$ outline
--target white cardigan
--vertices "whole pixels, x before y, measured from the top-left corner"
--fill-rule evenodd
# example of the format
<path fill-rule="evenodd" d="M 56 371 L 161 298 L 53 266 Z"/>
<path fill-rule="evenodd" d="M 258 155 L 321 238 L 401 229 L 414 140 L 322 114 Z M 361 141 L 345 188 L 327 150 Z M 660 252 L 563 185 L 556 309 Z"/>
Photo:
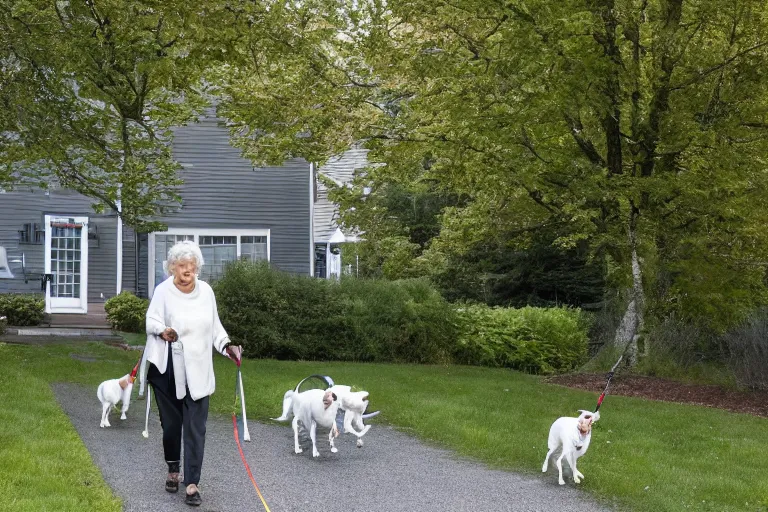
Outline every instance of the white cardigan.
<path fill-rule="evenodd" d="M 211 395 L 215 390 L 215 380 L 212 357 L 213 347 L 223 355 L 227 355 L 225 349 L 230 342 L 227 334 L 220 321 L 213 291 L 207 283 L 196 278 L 195 289 L 189 293 L 182 293 L 173 283 L 172 275 L 156 287 L 146 315 L 147 342 L 142 359 L 140 395 L 144 393 L 147 365 L 147 361 L 153 363 L 163 375 L 167 369 L 168 357 L 167 342 L 159 336 L 169 326 L 178 333 L 178 341 L 171 344 L 174 369 L 177 399 L 182 399 L 186 394 L 186 387 L 189 388 L 191 398 L 195 400 Z"/>

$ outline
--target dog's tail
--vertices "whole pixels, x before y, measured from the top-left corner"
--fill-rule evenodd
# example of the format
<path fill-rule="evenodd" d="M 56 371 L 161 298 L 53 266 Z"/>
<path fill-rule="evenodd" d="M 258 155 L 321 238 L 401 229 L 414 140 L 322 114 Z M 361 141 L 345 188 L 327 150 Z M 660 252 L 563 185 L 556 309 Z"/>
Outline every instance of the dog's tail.
<path fill-rule="evenodd" d="M 289 390 L 284 394 L 282 414 L 279 418 L 273 418 L 273 420 L 278 421 L 285 421 L 289 420 L 292 415 L 293 399 L 295 393 L 293 390 Z"/>

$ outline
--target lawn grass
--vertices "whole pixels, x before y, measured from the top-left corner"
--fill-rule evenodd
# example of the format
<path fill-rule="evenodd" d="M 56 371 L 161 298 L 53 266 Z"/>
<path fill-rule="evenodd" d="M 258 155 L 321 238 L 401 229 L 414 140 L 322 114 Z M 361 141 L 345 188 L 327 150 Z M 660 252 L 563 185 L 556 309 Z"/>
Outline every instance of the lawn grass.
<path fill-rule="evenodd" d="M 121 500 L 113 495 L 74 428 L 55 400 L 49 384 L 52 374 L 34 372 L 34 358 L 49 357 L 44 349 L 31 349 L 0 344 L 0 510 L 8 512 L 69 511 L 116 511 L 121 509 Z M 57 361 L 61 357 L 58 352 L 49 362 Z"/>
<path fill-rule="evenodd" d="M 371 392 L 371 408 L 383 411 L 372 423 L 389 423 L 428 442 L 451 449 L 499 468 L 540 475 L 549 424 L 560 415 L 576 415 L 576 408 L 593 409 L 598 394 L 543 384 L 539 378 L 499 369 L 405 365 L 293 362 L 250 360 L 242 363 L 249 418 L 265 421 L 280 414 L 283 393 L 312 372 L 330 375 L 336 382 L 355 386 Z M 631 511 L 764 511 L 768 501 L 767 420 L 718 410 L 608 395 L 604 402 L 588 454 L 580 460 L 579 468 L 587 477 L 578 487 L 609 504 Z M 71 473 L 70 484 L 90 481 L 91 486 L 71 485 L 65 496 L 69 503 L 23 508 L 3 507 L 2 500 L 14 495 L 32 502 L 47 499 L 40 492 L 31 497 L 22 482 L 36 480 L 35 454 L 46 453 L 51 435 L 28 434 L 23 427 L 13 431 L 16 438 L 0 442 L 0 510 L 74 510 L 75 503 L 94 503 L 80 510 L 120 510 L 85 453 L 85 449 L 45 388 L 46 382 L 69 381 L 96 387 L 100 381 L 129 371 L 138 354 L 90 343 L 66 346 L 0 346 L 0 376 L 16 375 L 10 385 L 27 387 L 34 400 L 2 387 L 2 417 L 28 414 L 30 402 L 40 409 L 36 421 L 57 434 L 58 457 L 65 457 L 56 473 Z M 215 357 L 217 391 L 211 401 L 212 411 L 228 415 L 232 410 L 235 366 L 225 358 Z M 96 358 L 95 363 L 74 359 L 70 354 Z M 549 473 L 540 477 L 555 481 L 552 464 Z"/>

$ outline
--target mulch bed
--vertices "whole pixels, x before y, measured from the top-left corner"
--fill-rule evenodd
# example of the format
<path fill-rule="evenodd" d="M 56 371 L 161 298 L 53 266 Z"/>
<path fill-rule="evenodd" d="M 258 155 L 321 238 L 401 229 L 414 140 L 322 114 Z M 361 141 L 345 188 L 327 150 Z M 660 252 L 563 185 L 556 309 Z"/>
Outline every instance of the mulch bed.
<path fill-rule="evenodd" d="M 671 402 L 683 403 L 718 408 L 734 412 L 750 414 L 768 418 L 768 391 L 741 392 L 712 385 L 693 385 L 660 378 L 635 375 L 616 375 L 611 382 L 608 395 L 619 395 Z M 605 386 L 606 374 L 573 374 L 554 376 L 545 380 L 549 383 L 601 393 Z"/>

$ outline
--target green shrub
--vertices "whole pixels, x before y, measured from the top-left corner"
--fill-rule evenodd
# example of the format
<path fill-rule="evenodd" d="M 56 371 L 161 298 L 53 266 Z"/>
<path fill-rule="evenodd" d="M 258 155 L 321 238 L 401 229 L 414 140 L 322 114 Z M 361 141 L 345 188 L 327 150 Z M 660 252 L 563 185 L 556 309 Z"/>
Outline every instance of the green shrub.
<path fill-rule="evenodd" d="M 735 382 L 733 374 L 727 367 L 727 349 L 723 335 L 715 331 L 708 323 L 691 319 L 682 319 L 675 314 L 670 314 L 662 318 L 651 317 L 638 344 L 640 357 L 633 371 L 639 374 L 655 377 L 668 378 L 684 382 L 725 386 L 734 386 Z M 615 352 L 614 359 L 620 354 Z"/>
<path fill-rule="evenodd" d="M 588 329 L 586 317 L 580 310 L 567 308 L 541 308 L 527 307 L 519 309 L 507 308 L 493 308 L 483 305 L 467 305 L 457 309 L 458 317 L 459 338 L 455 355 L 457 361 L 466 364 L 512 368 L 532 373 L 551 373 L 571 370 L 583 362 L 587 357 Z"/>
<path fill-rule="evenodd" d="M 222 278 L 213 283 L 220 317 L 231 339 L 243 346 L 245 354 L 251 357 L 267 357 L 292 360 L 299 359 L 314 359 L 325 339 L 331 342 L 332 338 L 318 338 L 314 333 L 328 330 L 337 316 L 333 310 L 335 305 L 329 299 L 329 292 L 323 281 L 272 270 L 267 263 L 254 264 L 238 262 L 228 265 Z"/>
<path fill-rule="evenodd" d="M 343 308 L 343 319 L 349 336 L 344 359 L 357 360 L 427 363 L 449 363 L 456 336 L 454 310 L 427 280 L 407 279 L 394 281 L 347 278 L 333 288 Z"/>
<path fill-rule="evenodd" d="M 125 291 L 111 298 L 106 301 L 104 307 L 107 315 L 107 319 L 113 329 L 126 332 L 141 333 L 145 332 L 146 314 L 149 304 L 149 300 L 140 298 L 127 291 Z"/>
<path fill-rule="evenodd" d="M 442 364 L 457 360 L 465 364 L 509 367 L 536 373 L 550 373 L 574 368 L 586 359 L 588 327 L 586 317 L 578 310 L 561 308 L 549 309 L 532 308 L 508 309 L 473 306 L 457 308 L 446 302 L 428 281 L 415 279 L 391 281 L 345 278 L 338 282 L 299 276 L 275 270 L 265 263 L 237 262 L 228 266 L 223 277 L 214 284 L 220 318 L 232 340 L 243 345 L 246 356 L 283 359 L 332 360 Z"/>
<path fill-rule="evenodd" d="M 246 356 L 284 359 L 425 362 L 444 362 L 450 356 L 450 347 L 454 339 L 451 307 L 424 281 L 371 281 L 346 278 L 340 283 L 290 274 L 272 269 L 265 263 L 236 262 L 228 267 L 223 277 L 214 284 L 220 317 L 232 340 L 243 345 Z"/>
<path fill-rule="evenodd" d="M 0 296 L 0 316 L 6 316 L 8 325 L 19 326 L 33 326 L 38 325 L 42 322 L 45 309 L 45 300 L 42 295 L 26 294 L 4 294 Z"/>
<path fill-rule="evenodd" d="M 761 310 L 754 313 L 738 327 L 728 332 L 724 335 L 730 354 L 728 365 L 732 371 L 739 385 L 751 389 L 768 390 L 768 310 Z"/>

